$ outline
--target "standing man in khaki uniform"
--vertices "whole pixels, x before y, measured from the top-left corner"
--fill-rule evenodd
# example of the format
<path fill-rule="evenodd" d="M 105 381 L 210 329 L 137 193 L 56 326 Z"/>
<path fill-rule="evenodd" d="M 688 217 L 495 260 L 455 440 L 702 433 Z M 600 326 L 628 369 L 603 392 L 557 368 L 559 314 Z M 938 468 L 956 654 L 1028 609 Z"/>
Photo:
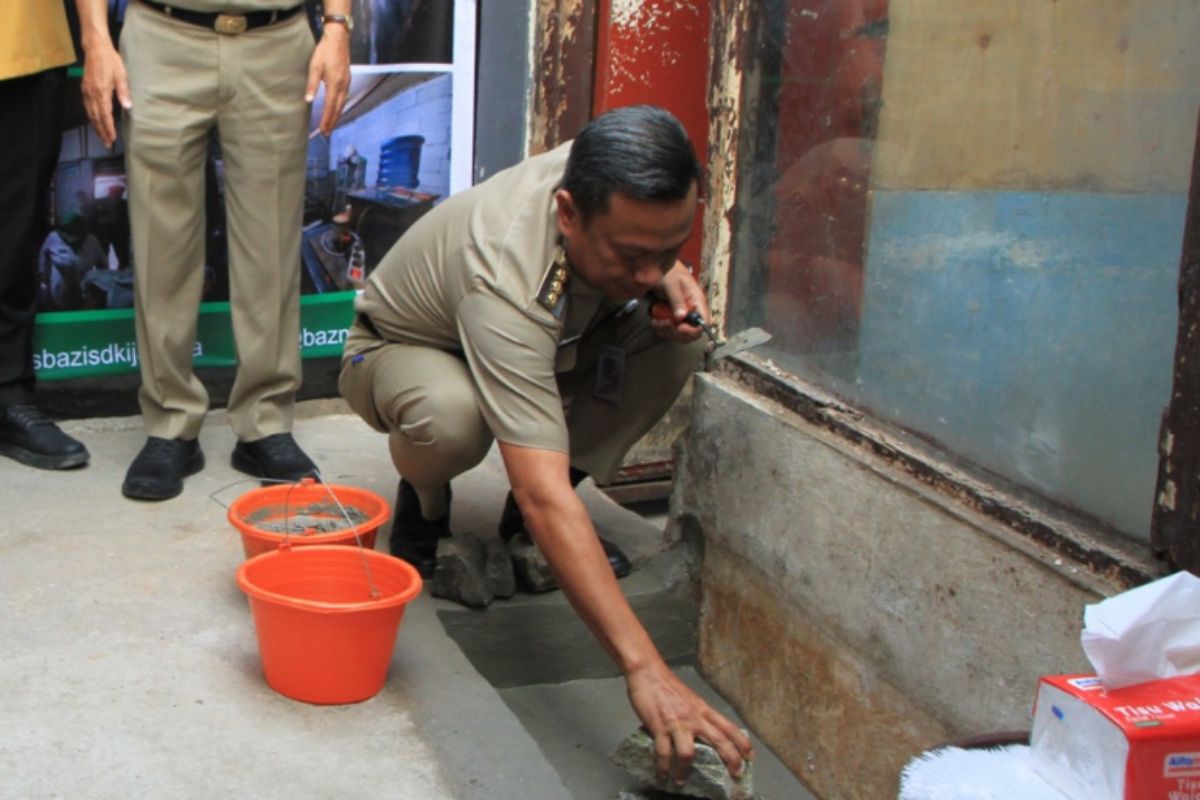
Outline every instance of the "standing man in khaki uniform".
<path fill-rule="evenodd" d="M 78 0 L 85 60 L 83 91 L 88 117 L 107 147 L 114 142 L 113 95 L 123 108 L 135 280 L 136 325 L 142 380 L 139 398 L 149 439 L 127 472 L 121 491 L 133 499 L 164 500 L 180 493 L 184 477 L 201 470 L 205 462 L 197 440 L 208 405 L 208 396 L 191 365 L 204 274 L 204 167 L 211 131 L 219 135 L 225 170 L 232 318 L 239 367 L 229 400 L 228 417 L 238 439 L 232 458 L 234 468 L 267 479 L 295 480 L 317 469 L 291 436 L 294 396 L 300 381 L 299 330 L 300 242 L 310 104 L 321 82 L 326 86 L 321 132 L 328 136 L 342 110 L 349 82 L 349 0 L 326 0 L 323 35 L 315 47 L 300 0 L 136 0 L 129 1 L 118 54 L 106 25 L 107 0 Z"/>
<path fill-rule="evenodd" d="M 437 538 L 449 535 L 450 480 L 479 463 L 496 440 L 513 490 L 500 533 L 526 528 L 545 556 L 572 605 L 623 671 L 634 709 L 655 739 L 659 770 L 682 780 L 694 755 L 695 736 L 713 744 L 732 772 L 751 751 L 748 737 L 680 682 L 664 662 L 625 599 L 575 486 L 588 473 L 602 481 L 613 475 L 627 450 L 671 405 L 704 352 L 699 329 L 678 322 L 693 308 L 708 318 L 703 292 L 676 255 L 692 229 L 701 172 L 686 133 L 675 118 L 657 107 L 637 106 L 612 111 L 588 124 L 573 143 L 530 159 L 448 200 L 418 221 L 377 266 L 357 303 L 358 316 L 345 348 L 339 387 L 351 406 L 374 428 L 387 433 L 394 463 L 402 476 L 389 547 L 427 575 L 434 569 Z M 652 320 L 646 306 L 652 294 L 670 303 L 675 320 Z"/>
<path fill-rule="evenodd" d="M 0 311 L 0 453 L 35 468 L 60 469 L 83 466 L 90 458 L 83 444 L 64 433 L 35 406 L 35 375 L 32 344 L 38 284 L 38 248 L 46 232 L 48 194 L 62 139 L 62 100 L 66 66 L 76 60 L 62 0 L 1 0 L 0 5 L 0 173 Z"/>

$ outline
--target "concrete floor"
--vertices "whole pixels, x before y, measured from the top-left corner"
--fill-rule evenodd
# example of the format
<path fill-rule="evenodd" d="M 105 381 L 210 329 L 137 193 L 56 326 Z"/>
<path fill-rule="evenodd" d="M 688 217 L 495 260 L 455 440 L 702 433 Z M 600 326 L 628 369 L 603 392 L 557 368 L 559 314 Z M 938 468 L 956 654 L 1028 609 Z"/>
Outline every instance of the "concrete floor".
<path fill-rule="evenodd" d="M 75 421 L 63 425 L 88 445 L 93 461 L 83 470 L 57 473 L 34 470 L 0 458 L 0 485 L 9 507 L 0 530 L 0 686 L 0 798 L 338 798 L 347 797 L 607 800 L 635 785 L 606 756 L 636 724 L 619 677 L 557 593 L 498 602 L 485 611 L 470 611 L 424 594 L 407 608 L 386 685 L 376 698 L 351 706 L 315 707 L 277 695 L 263 681 L 251 616 L 232 576 L 243 556 L 239 537 L 226 521 L 223 505 L 255 486 L 228 465 L 234 439 L 220 412 L 212 413 L 200 439 L 209 463 L 177 499 L 152 505 L 125 500 L 118 489 L 125 469 L 145 440 L 137 416 Z M 661 521 L 630 513 L 585 484 L 581 493 L 605 535 L 625 546 L 640 567 L 622 586 L 683 679 L 720 703 L 690 666 L 694 652 L 694 609 L 675 587 L 685 566 L 679 552 L 661 550 Z M 332 482 L 365 487 L 393 500 L 396 482 L 383 439 L 333 401 L 301 403 L 295 434 Z M 455 483 L 454 528 L 492 535 L 507 486 L 496 453 Z M 809 796 L 759 741 L 758 794 L 776 800 Z M 386 549 L 385 529 L 376 547 Z"/>

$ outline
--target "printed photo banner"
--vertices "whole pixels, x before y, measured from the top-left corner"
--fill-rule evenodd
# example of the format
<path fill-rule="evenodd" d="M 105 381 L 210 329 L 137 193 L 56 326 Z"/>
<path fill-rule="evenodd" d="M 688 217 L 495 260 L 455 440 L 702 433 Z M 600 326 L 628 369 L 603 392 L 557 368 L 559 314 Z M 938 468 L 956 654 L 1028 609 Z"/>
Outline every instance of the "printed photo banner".
<path fill-rule="evenodd" d="M 348 101 L 336 128 L 327 139 L 316 130 L 323 108 L 323 94 L 312 105 L 301 249 L 301 354 L 306 358 L 338 356 L 352 315 L 356 288 L 409 226 L 446 197 L 470 185 L 473 154 L 474 61 L 477 0 L 358 0 L 353 9 L 352 77 Z M 80 68 L 71 68 L 62 146 L 48 214 L 49 229 L 33 267 L 40 276 L 33 359 L 40 379 L 49 380 L 134 372 L 138 366 L 133 319 L 134 257 L 130 249 L 123 141 L 106 150 L 88 124 L 79 95 Z M 211 140 L 206 168 L 205 281 L 193 356 L 196 366 L 231 366 L 237 363 L 230 319 L 224 201 L 224 167 L 218 140 Z M 119 33 L 128 0 L 109 0 L 110 26 Z M 319 35 L 320 0 L 306 0 L 306 10 L 315 34 Z"/>

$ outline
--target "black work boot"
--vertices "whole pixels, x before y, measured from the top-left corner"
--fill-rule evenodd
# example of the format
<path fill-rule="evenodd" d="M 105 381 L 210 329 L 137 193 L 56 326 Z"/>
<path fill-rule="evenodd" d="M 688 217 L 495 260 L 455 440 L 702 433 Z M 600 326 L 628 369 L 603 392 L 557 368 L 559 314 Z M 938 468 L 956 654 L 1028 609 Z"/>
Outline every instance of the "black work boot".
<path fill-rule="evenodd" d="M 249 475 L 265 479 L 264 484 L 283 481 L 297 482 L 308 476 L 319 480 L 319 473 L 316 465 L 297 444 L 291 433 L 283 432 L 250 442 L 239 440 L 232 453 L 231 463 L 234 468 Z"/>
<path fill-rule="evenodd" d="M 501 516 L 498 528 L 498 533 L 502 540 L 507 542 L 526 528 L 523 517 L 511 491 L 507 495 L 505 506 Z M 620 579 L 629 575 L 632 571 L 632 565 L 628 558 L 615 543 L 598 536 L 601 545 L 616 578 Z M 580 481 L 573 481 L 576 485 Z"/>
<path fill-rule="evenodd" d="M 413 486 L 401 478 L 396 500 L 389 543 L 389 552 L 394 556 L 402 559 L 416 568 L 423 578 L 431 578 L 436 568 L 438 539 L 450 537 L 449 510 L 452 494 L 449 483 L 445 484 L 446 512 L 436 520 L 426 520 L 421 512 L 419 499 Z"/>
<path fill-rule="evenodd" d="M 0 453 L 27 465 L 44 469 L 64 469 L 82 466 L 88 462 L 90 455 L 83 444 L 65 433 L 33 405 L 13 405 L 0 409 Z"/>
<path fill-rule="evenodd" d="M 122 486 L 122 494 L 132 499 L 156 501 L 169 499 L 180 494 L 183 488 L 183 478 L 196 473 L 203 469 L 205 462 L 198 440 L 168 439 L 151 436 L 147 441 L 129 468 Z"/>

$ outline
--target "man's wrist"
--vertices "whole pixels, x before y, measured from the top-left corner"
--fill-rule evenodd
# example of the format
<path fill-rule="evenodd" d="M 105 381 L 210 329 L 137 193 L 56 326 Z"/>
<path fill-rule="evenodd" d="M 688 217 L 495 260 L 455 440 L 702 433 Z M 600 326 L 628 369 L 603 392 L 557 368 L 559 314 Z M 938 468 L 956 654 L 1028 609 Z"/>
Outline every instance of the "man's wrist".
<path fill-rule="evenodd" d="M 88 54 L 98 50 L 106 50 L 115 49 L 113 45 L 112 39 L 107 29 L 102 29 L 98 30 L 86 30 L 81 33 L 80 44 L 85 56 Z"/>

